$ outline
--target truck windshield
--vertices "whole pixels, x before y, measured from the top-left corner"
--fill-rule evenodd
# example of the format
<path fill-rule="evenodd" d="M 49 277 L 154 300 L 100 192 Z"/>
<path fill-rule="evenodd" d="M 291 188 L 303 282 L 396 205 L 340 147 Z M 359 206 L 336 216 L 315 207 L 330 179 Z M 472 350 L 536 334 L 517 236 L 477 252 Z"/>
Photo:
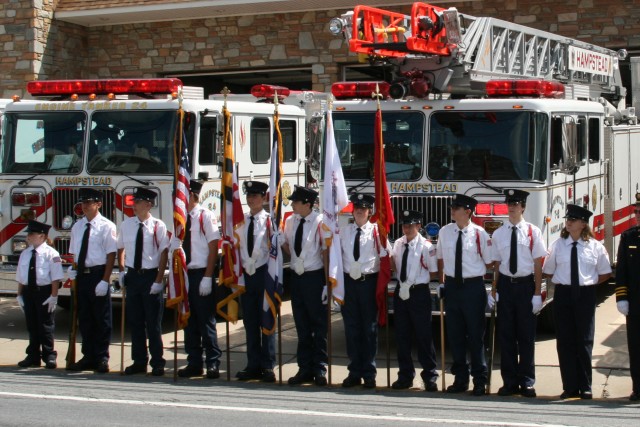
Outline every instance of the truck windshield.
<path fill-rule="evenodd" d="M 387 176 L 389 180 L 417 180 L 422 176 L 423 164 L 424 124 L 424 114 L 417 112 L 385 112 L 382 116 L 382 126 Z M 335 137 L 345 179 L 350 180 L 358 179 L 362 180 L 373 179 L 374 151 L 374 127 L 375 113 L 369 112 L 335 112 L 333 116 Z"/>
<path fill-rule="evenodd" d="M 471 111 L 444 111 L 432 113 L 430 120 L 429 144 L 428 177 L 434 181 L 452 180 L 459 181 L 472 180 L 495 181 L 504 180 L 522 180 L 545 181 L 547 172 L 547 157 L 549 120 L 546 114 L 527 111 L 493 111 L 489 112 Z"/>
<path fill-rule="evenodd" d="M 145 111 L 97 111 L 92 114 L 88 151 L 88 165 L 87 169 L 90 174 L 118 173 L 129 174 L 168 174 L 173 173 L 174 161 L 173 149 L 177 119 L 176 111 Z"/>
<path fill-rule="evenodd" d="M 87 120 L 84 112 L 30 112 L 28 113 L 6 113 L 2 143 L 0 149 L 1 164 L 0 169 L 1 173 L 75 174 L 80 172 L 82 167 L 83 143 Z"/>

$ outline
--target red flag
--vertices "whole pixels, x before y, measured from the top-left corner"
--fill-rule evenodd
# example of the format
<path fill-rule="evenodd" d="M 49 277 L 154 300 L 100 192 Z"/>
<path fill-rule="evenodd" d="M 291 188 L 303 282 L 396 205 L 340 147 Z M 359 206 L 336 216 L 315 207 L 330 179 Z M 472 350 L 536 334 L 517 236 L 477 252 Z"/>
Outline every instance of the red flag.
<path fill-rule="evenodd" d="M 382 130 L 382 113 L 379 107 L 377 108 L 374 126 L 374 173 L 375 195 L 375 212 L 370 221 L 378 224 L 379 236 L 382 247 L 379 252 L 383 252 L 387 255 L 380 256 L 380 269 L 378 277 L 376 292 L 376 299 L 378 311 L 378 322 L 380 326 L 386 325 L 387 299 L 387 289 L 389 281 L 391 277 L 391 267 L 389 254 L 386 252 L 387 242 L 387 236 L 391 226 L 395 221 L 388 191 L 386 179 L 386 173 L 384 149 Z"/>

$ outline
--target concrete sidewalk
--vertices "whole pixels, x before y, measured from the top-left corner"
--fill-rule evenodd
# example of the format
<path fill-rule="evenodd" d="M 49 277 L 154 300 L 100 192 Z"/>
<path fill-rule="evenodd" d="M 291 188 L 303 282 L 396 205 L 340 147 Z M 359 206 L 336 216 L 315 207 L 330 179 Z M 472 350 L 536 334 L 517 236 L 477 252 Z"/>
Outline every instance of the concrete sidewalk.
<path fill-rule="evenodd" d="M 593 354 L 593 392 L 596 399 L 615 399 L 626 400 L 631 391 L 626 340 L 625 318 L 617 312 L 613 287 L 609 285 L 600 292 L 600 302 L 596 312 L 596 330 Z M 0 298 L 0 366 L 7 368 L 15 366 L 23 357 L 28 342 L 24 318 L 14 298 Z M 562 390 L 554 334 L 539 333 L 536 345 L 536 365 L 537 381 L 535 386 L 540 399 L 557 399 Z M 221 322 L 218 326 L 219 343 L 223 353 L 220 367 L 222 375 L 220 381 L 225 381 L 230 365 L 230 376 L 233 382 L 235 373 L 245 367 L 246 361 L 245 333 L 241 323 L 230 324 L 228 336 L 226 324 Z M 296 373 L 295 354 L 297 339 L 289 302 L 284 302 L 282 309 L 281 357 L 283 382 Z M 332 315 L 332 349 L 331 384 L 337 388 L 348 373 L 343 323 L 339 312 Z M 174 361 L 174 344 L 177 343 L 177 366 L 182 368 L 186 363 L 181 330 L 174 336 L 173 327 L 173 311 L 166 311 L 163 324 L 165 353 L 167 364 L 166 381 L 172 381 Z M 70 311 L 59 309 L 56 313 L 56 346 L 59 370 L 64 370 L 70 320 Z M 109 375 L 119 375 L 121 363 L 120 330 L 121 308 L 117 305 L 113 309 L 114 322 Z M 378 369 L 377 383 L 379 389 L 387 387 L 387 349 L 386 330 L 381 328 L 379 338 Z M 390 357 L 389 379 L 392 383 L 397 377 L 394 336 L 392 324 L 389 341 Z M 495 349 L 491 390 L 494 395 L 502 384 L 499 368 L 499 349 Z M 129 337 L 126 333 L 123 365 L 131 364 Z M 440 367 L 439 322 L 434 323 L 437 358 Z M 418 391 L 423 388 L 418 376 L 413 389 Z M 447 386 L 453 382 L 453 376 L 448 372 L 445 377 Z M 205 379 L 179 379 L 179 381 L 210 381 Z M 77 344 L 77 358 L 81 357 L 80 348 Z M 447 353 L 447 370 L 451 362 Z M 281 373 L 276 368 L 276 377 Z"/>

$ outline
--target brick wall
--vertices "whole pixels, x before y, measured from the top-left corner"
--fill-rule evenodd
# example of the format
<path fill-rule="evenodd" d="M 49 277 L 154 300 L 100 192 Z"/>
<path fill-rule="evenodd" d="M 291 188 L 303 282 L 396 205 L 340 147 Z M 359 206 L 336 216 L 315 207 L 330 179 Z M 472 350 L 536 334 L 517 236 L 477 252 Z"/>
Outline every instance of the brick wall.
<path fill-rule="evenodd" d="M 150 23 L 85 28 L 51 19 L 57 0 L 5 0 L 0 6 L 0 41 L 3 51 L 0 63 L 0 85 L 4 98 L 16 93 L 22 94 L 25 82 L 33 79 L 143 77 L 162 75 L 169 73 L 220 71 L 272 67 L 312 65 L 314 90 L 324 91 L 337 79 L 340 64 L 356 62 L 356 57 L 348 52 L 341 40 L 327 33 L 328 20 L 344 11 L 337 10 Z M 640 48 L 640 1 L 572 0 L 487 0 L 455 3 L 459 10 L 477 16 L 492 16 L 616 49 L 621 48 Z M 398 8 L 407 13 L 409 7 Z"/>

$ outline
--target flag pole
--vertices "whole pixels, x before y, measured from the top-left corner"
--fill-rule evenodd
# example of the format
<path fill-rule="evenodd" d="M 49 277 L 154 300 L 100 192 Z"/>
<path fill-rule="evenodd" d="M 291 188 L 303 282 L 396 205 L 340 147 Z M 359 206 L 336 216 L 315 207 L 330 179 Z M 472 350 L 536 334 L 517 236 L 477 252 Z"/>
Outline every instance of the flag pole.
<path fill-rule="evenodd" d="M 279 377 L 279 385 L 283 385 L 282 376 L 282 335 L 281 312 L 281 304 L 277 304 L 277 310 L 276 317 L 277 315 L 278 338 L 278 355 Z"/>
<path fill-rule="evenodd" d="M 332 285 L 327 278 L 327 313 L 328 329 L 327 333 L 328 347 L 328 384 L 331 385 L 332 383 L 332 334 L 331 309 L 333 301 L 333 292 Z M 330 257 L 330 253 L 328 253 L 328 257 Z"/>
<path fill-rule="evenodd" d="M 174 358 L 173 363 L 174 367 L 173 378 L 174 382 L 177 382 L 178 374 L 178 355 L 177 357 L 178 349 L 177 340 L 179 324 L 178 320 L 179 314 L 179 305 L 176 305 L 174 312 Z"/>

